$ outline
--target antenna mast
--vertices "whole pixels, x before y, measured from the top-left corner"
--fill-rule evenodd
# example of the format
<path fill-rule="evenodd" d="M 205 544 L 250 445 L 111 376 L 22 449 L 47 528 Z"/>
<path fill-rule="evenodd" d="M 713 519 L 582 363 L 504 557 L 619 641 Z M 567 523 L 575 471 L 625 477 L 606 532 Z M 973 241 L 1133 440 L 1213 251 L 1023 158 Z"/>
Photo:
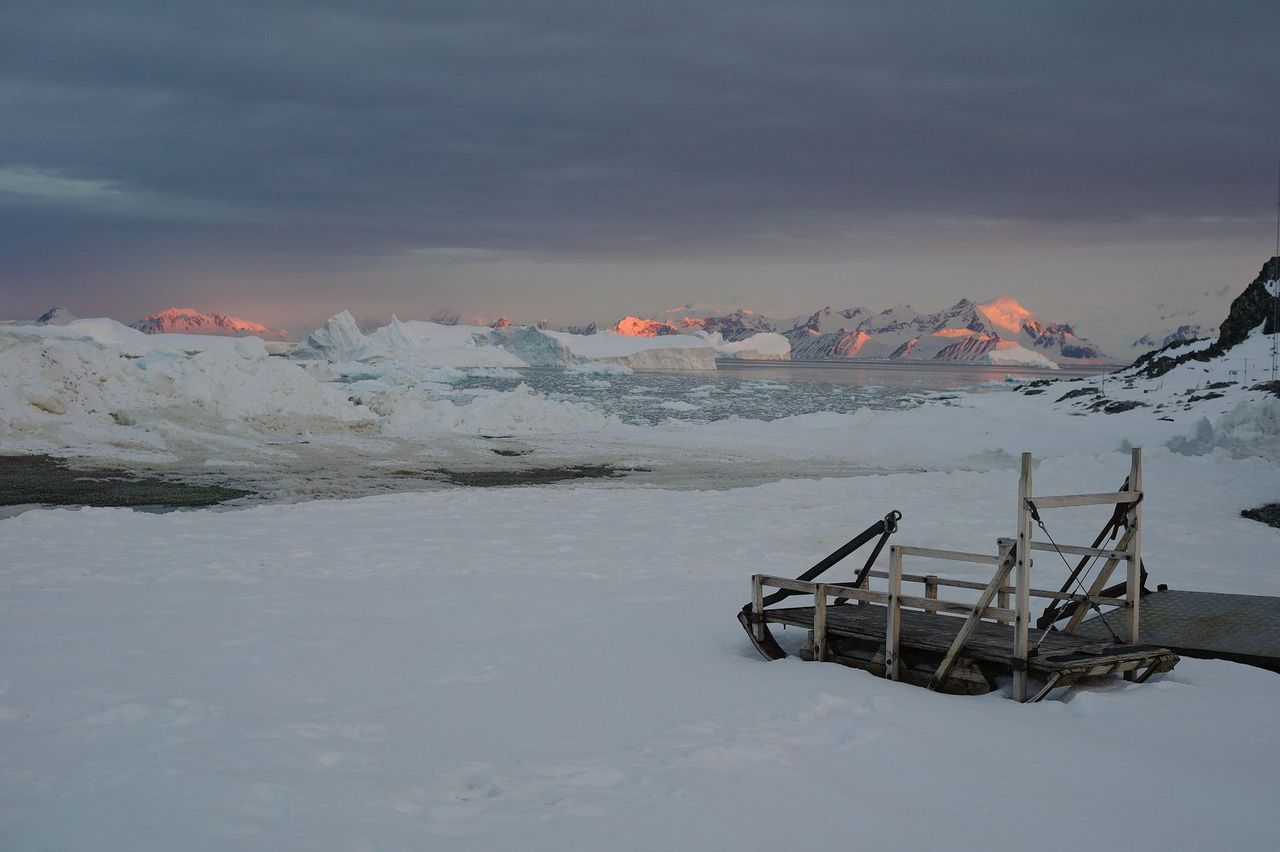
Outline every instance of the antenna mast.
<path fill-rule="evenodd" d="M 1271 379 L 1274 383 L 1280 375 L 1280 270 L 1273 282 L 1275 286 L 1275 292 L 1271 293 L 1273 302 L 1272 328 L 1271 373 Z M 1280 161 L 1278 161 L 1278 185 L 1277 206 L 1276 253 L 1272 259 L 1280 258 Z"/>

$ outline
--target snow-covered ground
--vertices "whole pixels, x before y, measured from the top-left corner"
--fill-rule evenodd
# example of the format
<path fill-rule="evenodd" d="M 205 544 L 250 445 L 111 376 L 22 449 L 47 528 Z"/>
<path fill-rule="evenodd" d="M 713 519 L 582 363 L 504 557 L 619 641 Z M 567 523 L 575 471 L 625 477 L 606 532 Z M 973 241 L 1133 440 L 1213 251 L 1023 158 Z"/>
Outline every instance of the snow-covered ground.
<path fill-rule="evenodd" d="M 734 619 L 754 571 L 797 573 L 892 506 L 905 512 L 900 542 L 987 550 L 1012 526 L 1014 471 L 901 474 L 708 492 L 582 486 L 412 494 L 213 513 L 144 514 L 118 510 L 32 512 L 0 523 L 0 558 L 6 590 L 0 705 L 0 839 L 5 849 L 592 849 L 770 849 L 850 838 L 867 847 L 1022 849 L 1048 826 L 1071 823 L 1077 841 L 1098 849 L 1268 849 L 1280 824 L 1272 804 L 1280 741 L 1271 722 L 1280 691 L 1277 675 L 1229 663 L 1184 660 L 1171 675 L 1138 687 L 1108 680 L 1039 705 L 939 695 L 837 666 L 756 659 Z M 1188 457 L 1157 450 L 1147 458 L 1147 560 L 1154 579 L 1179 587 L 1280 594 L 1274 558 L 1276 530 L 1238 518 L 1236 505 L 1275 495 L 1250 461 Z M 1036 479 L 1056 491 L 1115 486 L 1126 457 L 1107 452 L 1045 460 Z M 1036 575 L 1058 581 L 1058 568 L 1046 561 Z"/>
<path fill-rule="evenodd" d="M 893 507 L 905 513 L 897 542 L 986 552 L 1013 529 L 1018 451 L 1037 453 L 1036 485 L 1049 492 L 1113 490 L 1125 476 L 1129 445 L 1146 447 L 1145 560 L 1153 582 L 1189 589 L 1280 595 L 1276 529 L 1238 517 L 1240 510 L 1280 499 L 1280 401 L 1242 371 L 1270 342 L 1256 336 L 1224 362 L 1187 364 L 1156 380 L 1126 374 L 913 401 L 900 409 L 642 425 L 528 388 L 446 393 L 472 370 L 510 371 L 510 366 L 442 363 L 423 352 L 498 347 L 405 324 L 379 337 L 333 327 L 331 360 L 269 358 L 260 341 L 156 341 L 96 320 L 87 325 L 0 329 L 0 446 L 9 451 L 63 451 L 88 459 L 203 460 L 210 469 L 336 470 L 483 456 L 500 445 L 526 465 L 591 461 L 653 468 L 651 479 L 512 489 L 465 489 L 158 515 L 119 510 L 37 511 L 0 521 L 0 739 L 0 849 L 34 849 L 764 849 L 848 842 L 872 848 L 1018 848 L 1065 839 L 1099 849 L 1271 849 L 1280 821 L 1273 804 L 1280 741 L 1271 722 L 1280 694 L 1277 675 L 1229 663 L 1184 660 L 1173 673 L 1140 686 L 1105 680 L 1037 705 L 939 695 L 836 666 L 756 659 L 733 617 L 756 571 L 795 575 Z M 1071 510 L 1047 519 L 1058 541 L 1085 540 L 1103 521 L 1094 510 Z M 628 365 L 575 367 L 581 381 L 616 382 Z M 1063 567 L 1038 559 L 1036 581 L 1059 583 Z M 654 404 L 703 405 L 705 387 Z"/>

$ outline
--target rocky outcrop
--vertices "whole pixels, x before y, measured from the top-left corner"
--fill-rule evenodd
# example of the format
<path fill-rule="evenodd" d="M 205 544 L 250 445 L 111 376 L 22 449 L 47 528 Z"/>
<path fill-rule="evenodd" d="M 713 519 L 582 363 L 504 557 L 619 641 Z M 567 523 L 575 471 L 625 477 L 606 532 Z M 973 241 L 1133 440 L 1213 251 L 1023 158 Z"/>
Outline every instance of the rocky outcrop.
<path fill-rule="evenodd" d="M 1267 261 L 1256 278 L 1232 301 L 1230 311 L 1220 326 L 1217 340 L 1210 346 L 1193 351 L 1183 351 L 1189 343 L 1179 340 L 1162 349 L 1147 353 L 1134 362 L 1141 374 L 1150 377 L 1159 376 L 1188 361 L 1208 362 L 1221 356 L 1260 328 L 1263 334 L 1276 334 L 1275 320 L 1276 304 L 1280 294 L 1280 255 Z"/>

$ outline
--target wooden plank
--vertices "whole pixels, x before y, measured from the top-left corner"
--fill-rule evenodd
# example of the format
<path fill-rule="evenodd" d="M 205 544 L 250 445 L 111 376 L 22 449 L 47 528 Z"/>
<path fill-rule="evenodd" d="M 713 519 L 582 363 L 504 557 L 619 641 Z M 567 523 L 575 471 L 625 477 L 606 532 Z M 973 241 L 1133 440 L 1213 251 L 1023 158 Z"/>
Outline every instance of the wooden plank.
<path fill-rule="evenodd" d="M 828 590 L 825 585 L 819 584 L 815 599 L 814 624 L 813 630 L 814 658 L 819 661 L 825 661 L 827 657 L 827 602 Z"/>
<path fill-rule="evenodd" d="M 924 580 L 924 596 L 926 599 L 937 600 L 938 596 L 938 577 L 935 575 L 927 575 Z"/>
<path fill-rule="evenodd" d="M 1028 593 L 1033 597 L 1047 598 L 1067 601 L 1080 602 L 1085 601 L 1085 596 L 1077 593 L 1072 593 L 1035 588 L 1031 588 Z M 974 581 L 955 580 L 943 577 L 936 577 L 935 582 L 938 587 L 957 588 L 979 591 L 985 590 L 987 584 Z M 1090 597 L 1096 602 L 1114 606 L 1124 606 L 1128 603 L 1125 599 L 1109 598 L 1099 598 L 1091 593 Z M 902 578 L 903 582 L 925 584 L 931 575 L 915 575 L 903 573 Z M 1003 596 L 1003 601 L 997 604 L 1002 608 L 1008 608 L 1008 596 L 1014 593 L 1014 586 L 1005 586 L 998 590 L 998 594 Z M 869 576 L 879 579 L 888 578 L 888 572 L 880 571 L 872 571 Z M 853 588 L 846 585 L 840 585 L 842 589 Z"/>
<path fill-rule="evenodd" d="M 1016 543 L 1016 539 L 1000 537 L 997 541 L 998 551 L 1003 564 L 1010 556 Z M 1010 595 L 1013 590 L 1005 585 L 997 590 L 996 604 L 999 609 L 1010 610 Z M 1013 619 L 997 619 L 1005 623 L 1012 623 Z"/>
<path fill-rule="evenodd" d="M 1066 554 L 1111 559 L 1130 559 L 1130 554 L 1124 551 L 1062 544 L 1056 545 L 1048 542 L 1032 541 L 1030 547 L 1034 550 L 1049 552 L 1060 552 Z"/>
<path fill-rule="evenodd" d="M 753 582 L 757 579 L 761 580 L 762 585 L 767 587 L 810 594 L 817 594 L 817 583 L 803 581 L 782 577 L 778 577 L 767 575 L 754 575 Z"/>
<path fill-rule="evenodd" d="M 895 681 L 900 680 L 900 637 L 901 609 L 899 600 L 901 593 L 902 551 L 898 546 L 891 546 L 889 586 L 888 591 L 889 596 L 886 607 L 885 654 L 885 677 Z"/>
<path fill-rule="evenodd" d="M 944 560 L 994 565 L 998 564 L 999 557 L 987 554 L 981 554 L 959 551 L 910 546 L 898 546 L 899 555 L 923 557 Z"/>
<path fill-rule="evenodd" d="M 752 611 L 754 616 L 753 625 L 754 634 L 758 642 L 763 642 L 767 631 L 763 618 L 764 609 L 763 598 L 763 575 L 753 575 L 752 580 Z"/>
<path fill-rule="evenodd" d="M 968 616 L 975 611 L 975 605 L 950 601 L 902 595 L 899 599 L 902 606 L 911 607 L 929 612 L 942 612 Z M 1002 609 L 992 606 L 988 606 L 981 611 L 979 618 L 1012 620 L 1015 615 L 1014 610 Z"/>
<path fill-rule="evenodd" d="M 1120 503 L 1132 503 L 1140 499 L 1140 491 L 1134 487 L 1131 480 L 1130 490 L 1126 491 L 1045 496 L 1032 496 L 1028 494 L 1026 499 L 1031 499 L 1038 509 L 1044 509 Z"/>
<path fill-rule="evenodd" d="M 1015 587 L 1015 612 L 1012 667 L 1015 699 L 1020 702 L 1026 702 L 1028 687 L 1028 663 L 1029 645 L 1028 638 L 1030 599 L 1029 595 L 1031 559 L 1031 517 L 1028 502 L 1032 494 L 1032 455 L 1028 451 L 1021 454 L 1021 466 L 1018 497 Z"/>
<path fill-rule="evenodd" d="M 1138 644 L 1140 627 L 1141 569 L 1141 538 L 1142 502 L 1135 502 L 1131 507 L 1126 521 L 1129 530 L 1132 534 L 1128 552 L 1126 599 L 1130 602 L 1126 614 L 1127 641 L 1131 644 Z M 1130 489 L 1140 495 L 1143 489 L 1141 448 L 1133 448 L 1131 456 Z"/>
<path fill-rule="evenodd" d="M 862 588 L 832 584 L 824 584 L 828 594 L 836 597 L 872 603 L 886 603 L 889 597 L 886 592 L 880 592 Z"/>
<path fill-rule="evenodd" d="M 987 611 L 998 590 L 1002 587 L 1012 565 L 1012 561 L 1007 558 L 998 566 L 990 581 L 973 607 L 965 623 L 960 629 L 929 683 L 929 689 L 936 691 L 945 680 L 965 644 L 972 635 L 981 619 Z M 1015 615 L 1005 610 L 1006 615 Z"/>

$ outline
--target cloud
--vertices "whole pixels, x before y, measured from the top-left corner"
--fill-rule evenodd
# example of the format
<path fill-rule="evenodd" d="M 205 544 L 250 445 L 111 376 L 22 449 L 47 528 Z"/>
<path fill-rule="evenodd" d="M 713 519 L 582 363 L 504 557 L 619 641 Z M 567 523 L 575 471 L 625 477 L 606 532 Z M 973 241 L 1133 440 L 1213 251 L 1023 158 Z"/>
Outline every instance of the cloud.
<path fill-rule="evenodd" d="M 121 194 L 110 181 L 70 178 L 39 169 L 16 167 L 0 168 L 0 194 L 8 194 L 54 202 L 77 204 L 92 203 L 120 198 Z"/>
<path fill-rule="evenodd" d="M 726 0 L 626 3 L 473 0 L 467 3 L 228 0 L 215 4 L 144 0 L 115 4 L 11 0 L 0 7 L 0 162 L 9 186 L 3 204 L 35 206 L 23 267 L 39 272 L 38 246 L 91 248 L 106 216 L 126 217 L 138 256 L 175 245 L 175 220 L 217 223 L 204 232 L 181 230 L 180 240 L 209 254 L 291 253 L 300 265 L 324 266 L 332 256 L 449 258 L 459 250 L 531 259 L 803 256 L 819 251 L 870 254 L 908 251 L 961 232 L 977 246 L 992 233 L 1076 241 L 1145 233 L 1158 218 L 1171 240 L 1245 234 L 1267 210 L 1280 118 L 1273 109 L 1274 45 L 1280 42 L 1280 10 L 1272 3 L 966 3 L 858 4 L 826 0 Z"/>

